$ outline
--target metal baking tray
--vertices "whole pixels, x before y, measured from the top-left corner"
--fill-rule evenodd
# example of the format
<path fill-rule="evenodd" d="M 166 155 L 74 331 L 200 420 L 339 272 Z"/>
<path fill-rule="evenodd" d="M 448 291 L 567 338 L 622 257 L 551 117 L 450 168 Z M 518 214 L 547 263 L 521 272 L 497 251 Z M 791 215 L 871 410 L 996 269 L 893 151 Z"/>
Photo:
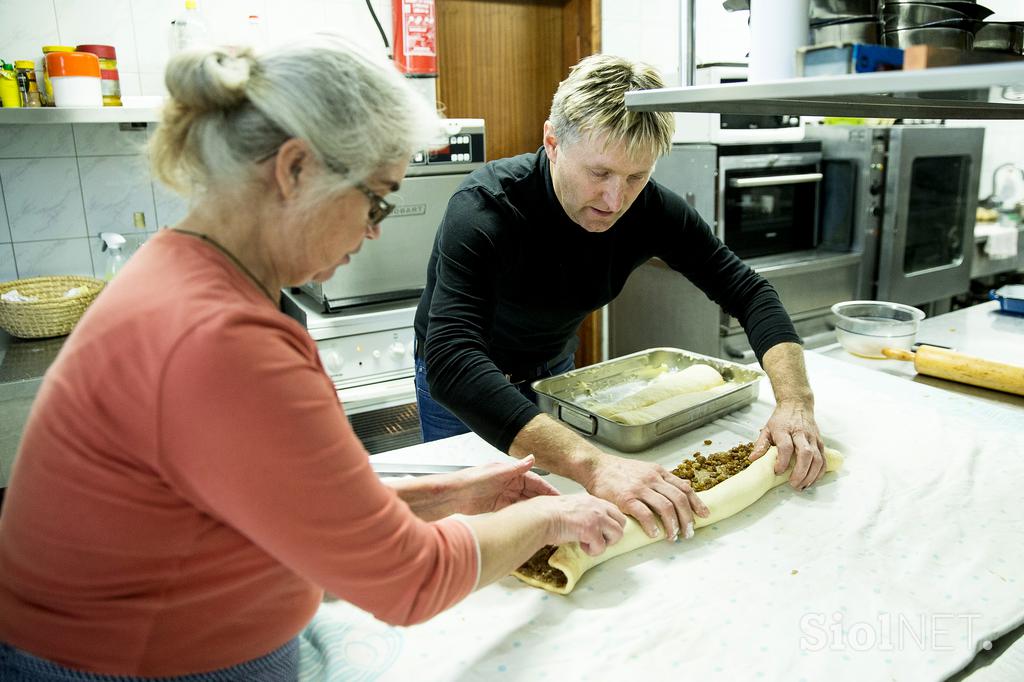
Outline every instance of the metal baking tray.
<path fill-rule="evenodd" d="M 756 400 L 763 372 L 743 365 L 675 348 L 652 348 L 533 382 L 532 387 L 537 395 L 538 407 L 577 432 L 624 452 L 638 452 L 707 423 Z M 679 371 L 695 364 L 708 364 L 722 375 L 728 384 L 708 397 L 669 415 L 644 424 L 628 425 L 615 422 L 592 411 L 595 407 L 613 402 L 646 386 L 656 377 L 666 372 Z"/>

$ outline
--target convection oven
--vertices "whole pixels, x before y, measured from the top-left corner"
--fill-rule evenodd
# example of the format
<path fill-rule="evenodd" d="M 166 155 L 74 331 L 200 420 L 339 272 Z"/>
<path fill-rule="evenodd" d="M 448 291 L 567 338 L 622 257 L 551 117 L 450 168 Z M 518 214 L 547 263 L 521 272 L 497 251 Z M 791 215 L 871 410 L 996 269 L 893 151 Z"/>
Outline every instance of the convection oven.
<path fill-rule="evenodd" d="M 821 223 L 823 239 L 837 247 L 863 252 L 858 297 L 894 301 L 916 306 L 944 301 L 969 290 L 975 218 L 984 134 L 983 128 L 948 128 L 941 126 L 820 126 L 807 128 L 807 135 L 823 142 L 825 185 Z"/>

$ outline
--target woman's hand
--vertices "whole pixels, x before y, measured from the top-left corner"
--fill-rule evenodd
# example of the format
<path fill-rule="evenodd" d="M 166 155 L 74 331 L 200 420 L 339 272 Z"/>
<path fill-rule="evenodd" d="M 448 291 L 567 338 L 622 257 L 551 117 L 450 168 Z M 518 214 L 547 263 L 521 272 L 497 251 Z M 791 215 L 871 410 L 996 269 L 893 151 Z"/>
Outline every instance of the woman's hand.
<path fill-rule="evenodd" d="M 593 556 L 603 553 L 608 545 L 613 545 L 622 538 L 626 517 L 614 504 L 585 493 L 533 500 L 530 504 L 538 509 L 548 518 L 549 528 L 546 544 L 559 545 L 577 541 L 586 553 Z"/>
<path fill-rule="evenodd" d="M 470 515 L 497 511 L 517 502 L 543 495 L 557 496 L 560 492 L 530 470 L 534 463 L 534 457 L 530 455 L 516 462 L 493 463 L 469 468 L 452 475 L 454 479 L 451 494 L 451 504 L 454 512 Z"/>

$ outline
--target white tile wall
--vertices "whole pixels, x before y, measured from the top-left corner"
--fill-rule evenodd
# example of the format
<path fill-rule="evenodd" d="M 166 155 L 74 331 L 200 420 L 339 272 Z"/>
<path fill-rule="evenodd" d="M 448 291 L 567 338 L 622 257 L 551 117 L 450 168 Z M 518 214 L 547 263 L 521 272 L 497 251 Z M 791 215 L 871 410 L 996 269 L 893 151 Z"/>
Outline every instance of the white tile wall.
<path fill-rule="evenodd" d="M 682 18 L 680 12 L 680 3 L 676 0 L 645 0 L 642 4 L 631 0 L 603 0 L 601 5 L 602 11 L 602 52 L 649 63 L 659 70 L 668 86 L 680 85 L 680 55 Z"/>
<path fill-rule="evenodd" d="M 147 226 L 151 229 L 157 229 L 174 225 L 184 218 L 188 210 L 188 204 L 187 200 L 154 180 L 153 184 L 156 215 L 156 221 L 151 226 L 147 221 Z"/>
<path fill-rule="evenodd" d="M 7 206 L 11 232 L 14 242 L 81 237 L 87 235 L 81 188 L 76 160 L 71 158 L 12 159 L 0 160 L 0 181 L 3 185 L 5 202 Z"/>
<path fill-rule="evenodd" d="M 16 59 L 35 59 L 41 56 L 41 45 L 60 44 L 56 14 L 52 0 L 43 0 L 27 2 L 20 0 L 0 0 L 0 48 L 3 52 L 1 56 L 8 61 Z"/>
<path fill-rule="evenodd" d="M 138 61 L 131 18 L 132 14 L 130 0 L 52 0 L 62 44 L 72 45 L 87 44 L 101 44 L 114 46 L 117 53 L 118 70 L 123 69 L 128 72 L 138 72 Z"/>
<path fill-rule="evenodd" d="M 61 239 L 23 242 L 14 244 L 15 257 L 19 278 L 58 274 L 94 276 L 89 239 L 84 237 L 75 239 Z"/>
<path fill-rule="evenodd" d="M 3 197 L 2 186 L 0 186 L 0 243 L 10 243 L 12 240 L 7 215 L 7 209 Z"/>
<path fill-rule="evenodd" d="M 0 131 L 0 159 L 11 158 L 74 157 L 75 148 L 71 125 L 64 124 L 54 125 L 5 125 Z"/>
<path fill-rule="evenodd" d="M 8 243 L 0 243 L 0 281 L 9 281 L 18 278 L 14 254 L 13 244 Z"/>
<path fill-rule="evenodd" d="M 79 157 L 84 156 L 141 155 L 145 153 L 145 147 L 148 137 L 148 127 L 144 127 L 122 130 L 119 123 L 110 124 L 76 124 L 72 125 L 74 138 L 74 149 Z"/>
<path fill-rule="evenodd" d="M 91 157 L 79 156 L 78 162 L 87 227 L 89 235 L 98 235 L 102 232 L 126 232 L 134 229 L 133 213 L 143 213 L 146 225 L 154 225 L 156 221 L 153 191 L 146 159 L 141 156 L 107 156 Z"/>

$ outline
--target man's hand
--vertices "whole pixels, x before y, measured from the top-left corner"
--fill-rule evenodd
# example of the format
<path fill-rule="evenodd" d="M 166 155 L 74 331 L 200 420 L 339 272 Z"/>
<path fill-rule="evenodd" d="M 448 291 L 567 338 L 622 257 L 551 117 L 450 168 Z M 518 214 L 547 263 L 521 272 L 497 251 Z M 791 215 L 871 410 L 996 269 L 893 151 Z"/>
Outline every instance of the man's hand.
<path fill-rule="evenodd" d="M 784 342 L 771 347 L 763 356 L 762 365 L 769 377 L 775 397 L 777 406 L 755 443 L 750 457 L 751 461 L 758 459 L 773 445 L 777 446 L 778 454 L 775 470 L 776 475 L 783 473 L 789 466 L 794 454 L 797 460 L 789 482 L 792 487 L 802 490 L 814 483 L 825 473 L 824 444 L 814 418 L 814 398 L 808 381 L 803 359 L 803 349 L 798 343 Z"/>
<path fill-rule="evenodd" d="M 495 463 L 469 468 L 452 475 L 455 480 L 451 498 L 455 512 L 470 515 L 496 511 L 517 502 L 541 495 L 559 495 L 559 491 L 530 470 L 534 464 L 534 456 L 528 456 L 519 461 Z"/>
<path fill-rule="evenodd" d="M 622 511 L 634 517 L 650 538 L 658 534 L 656 519 L 660 521 L 669 539 L 676 540 L 681 533 L 686 538 L 693 537 L 693 513 L 705 518 L 710 512 L 687 481 L 680 479 L 660 465 L 632 460 L 603 453 L 596 461 L 589 480 L 582 482 L 591 494 L 615 503 Z"/>
<path fill-rule="evenodd" d="M 779 403 L 764 428 L 763 426 L 750 456 L 751 461 L 758 459 L 773 445 L 777 446 L 778 454 L 775 470 L 776 475 L 780 474 L 788 468 L 792 457 L 797 457 L 789 482 L 792 487 L 799 490 L 805 489 L 818 480 L 826 471 L 824 456 L 824 444 L 814 419 L 812 406 L 797 400 Z"/>

